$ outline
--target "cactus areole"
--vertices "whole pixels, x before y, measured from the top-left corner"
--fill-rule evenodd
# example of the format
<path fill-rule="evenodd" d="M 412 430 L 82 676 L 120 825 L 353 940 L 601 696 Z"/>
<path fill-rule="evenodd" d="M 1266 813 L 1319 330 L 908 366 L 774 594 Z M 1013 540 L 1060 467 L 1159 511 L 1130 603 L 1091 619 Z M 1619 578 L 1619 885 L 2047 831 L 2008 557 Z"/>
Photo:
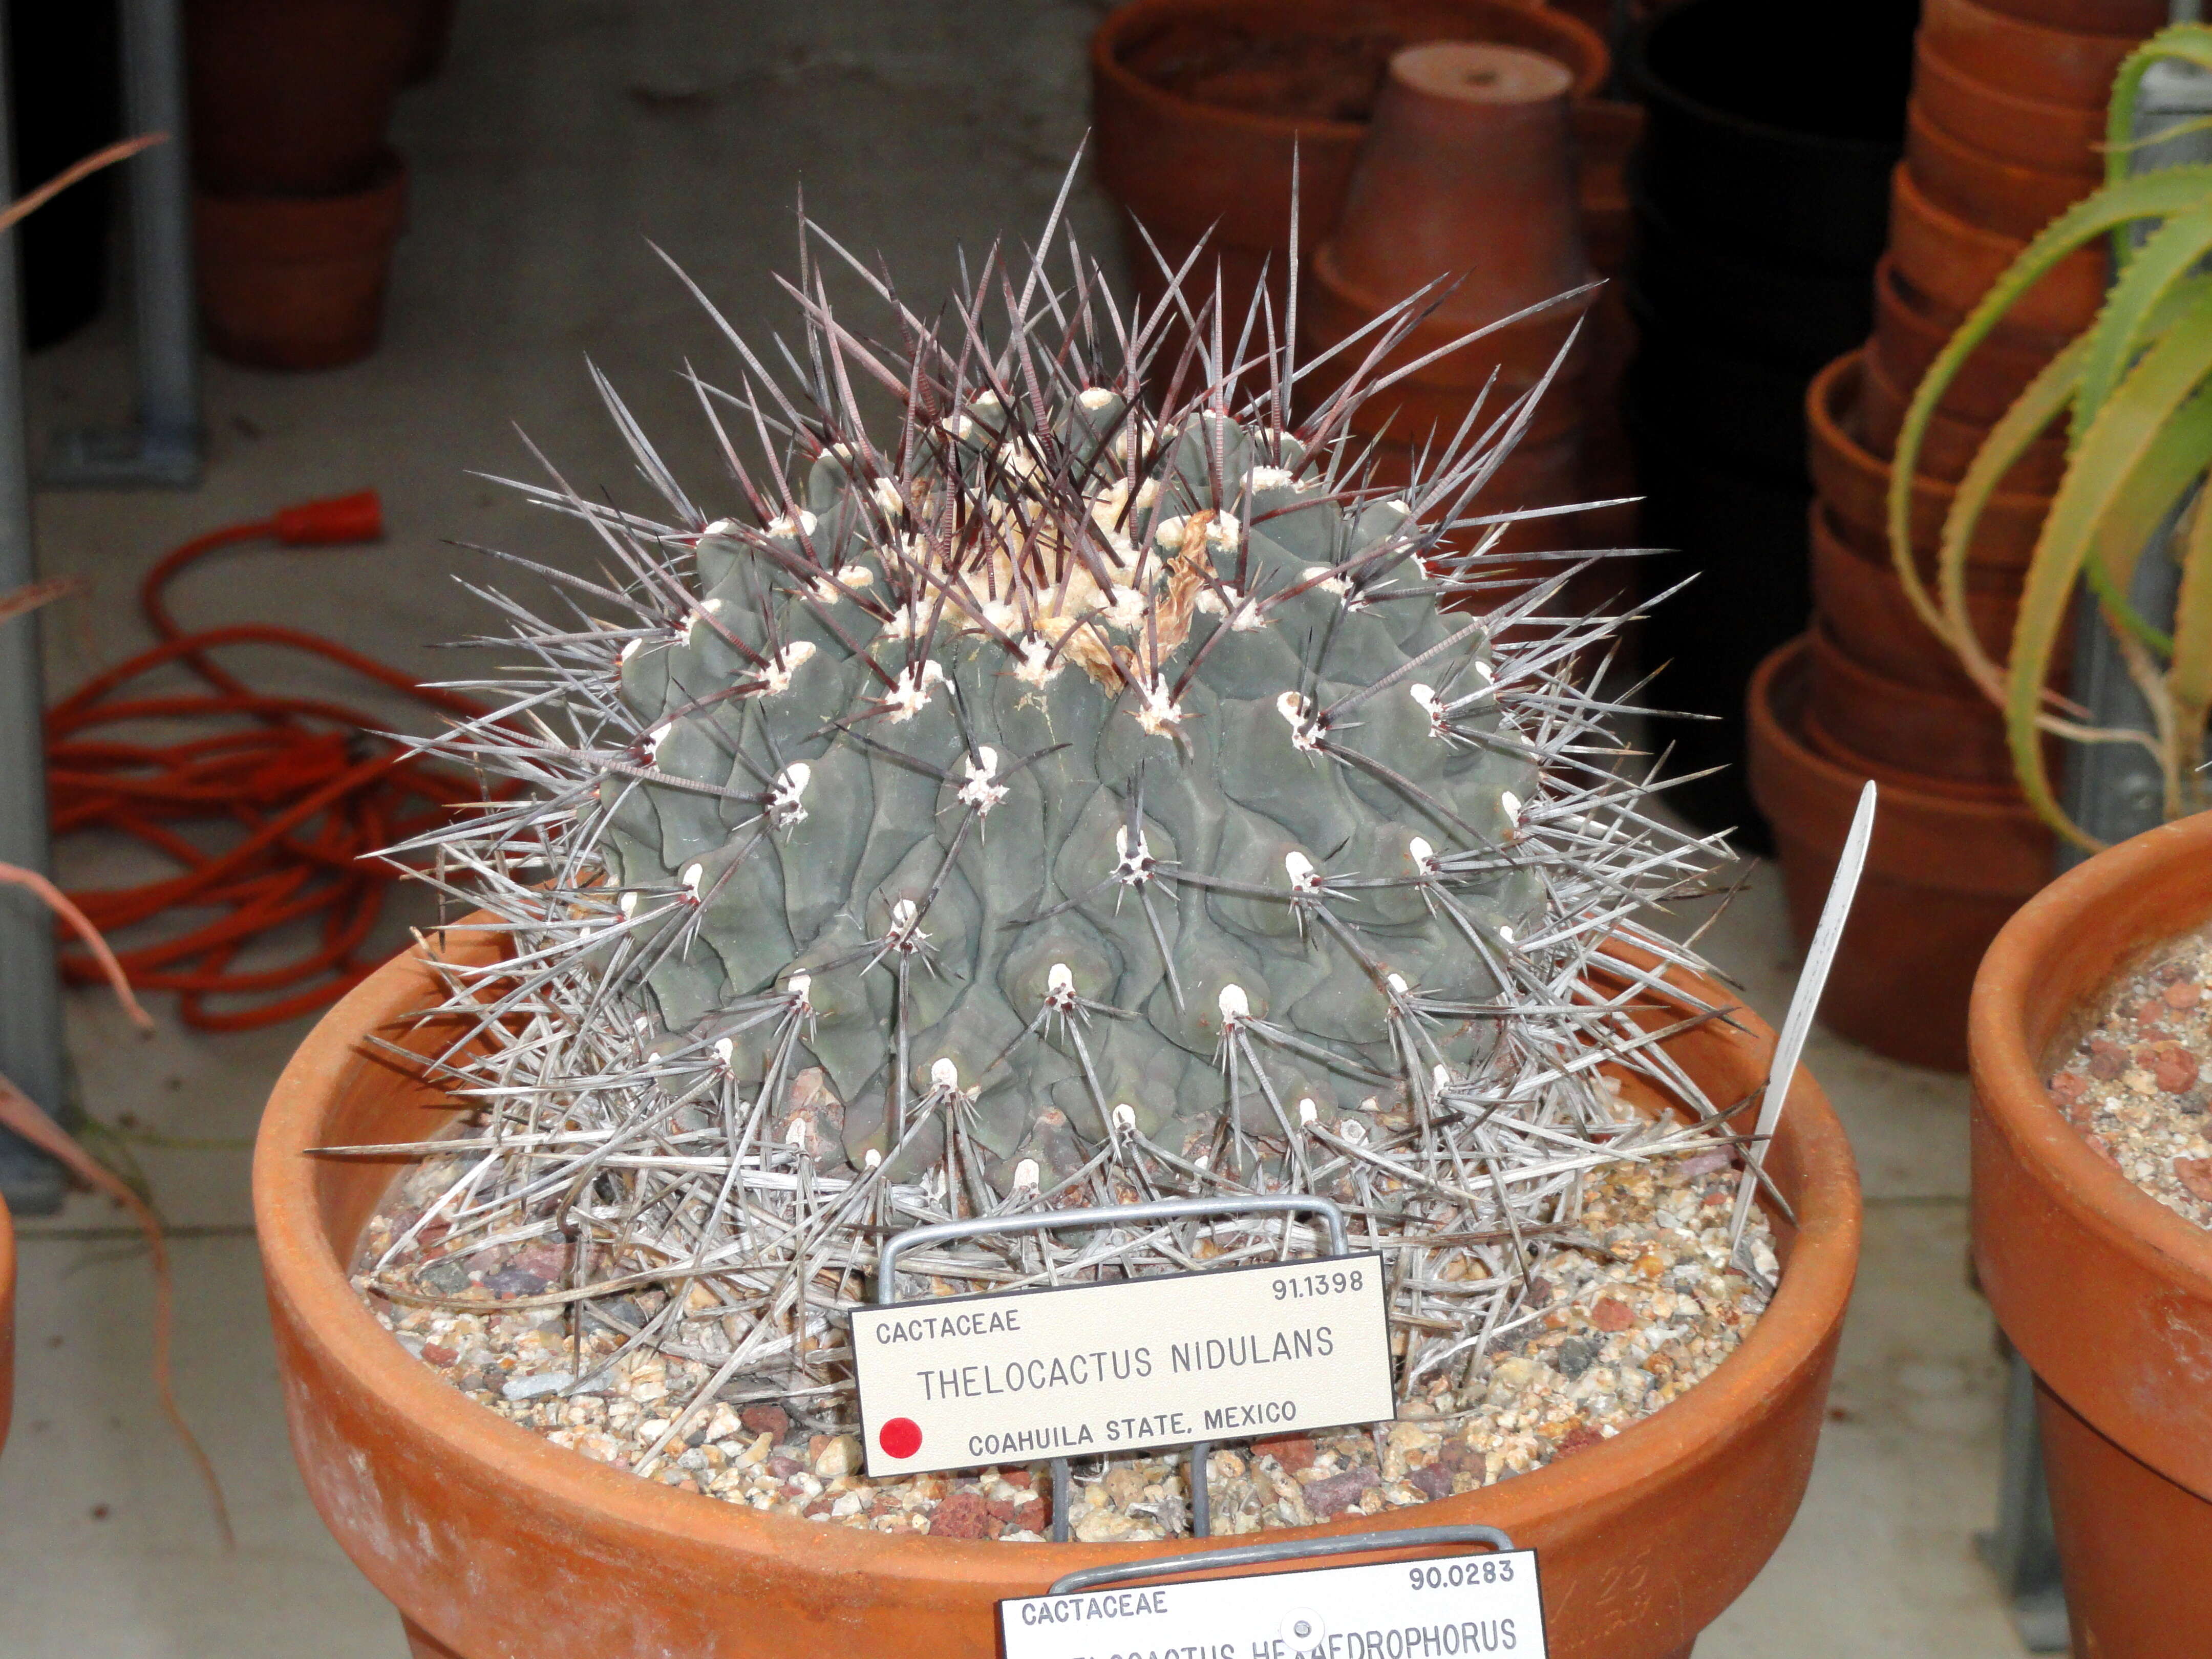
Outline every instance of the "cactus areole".
<path fill-rule="evenodd" d="M 1411 488 L 1370 488 L 1346 419 L 1421 312 L 1419 297 L 1317 374 L 1340 389 L 1305 398 L 1291 318 L 1229 318 L 1179 294 L 1159 311 L 1117 311 L 1097 269 L 991 252 L 934 326 L 854 260 L 890 318 L 880 343 L 848 328 L 809 262 L 793 287 L 806 326 L 779 377 L 733 332 L 742 387 L 697 392 L 727 463 L 731 517 L 696 507 L 603 381 L 617 425 L 665 505 L 658 518 L 582 498 L 560 480 L 527 489 L 597 536 L 604 574 L 552 577 L 558 614 L 496 598 L 513 623 L 501 712 L 432 745 L 525 787 L 435 838 L 437 881 L 512 933 L 508 961 L 450 981 L 480 1040 L 448 1055 L 447 1079 L 482 1110 L 453 1148 L 469 1172 L 416 1223 L 569 1243 L 569 1299 L 668 1291 L 635 1340 L 712 1364 L 723 1398 L 781 1397 L 824 1422 L 852 1420 L 844 1311 L 865 1299 L 882 1237 L 927 1221 L 1177 1196 L 1316 1191 L 1345 1205 L 1360 1247 L 1389 1253 L 1397 1389 L 1405 1398 L 1455 1382 L 1494 1337 L 1532 1320 L 1530 1271 L 1575 1217 L 1583 1174 L 1607 1160 L 1713 1144 L 1723 1129 L 1650 1032 L 1649 975 L 1596 981 L 1600 948 L 1625 935 L 1679 961 L 1635 916 L 1699 878 L 1710 848 L 1648 818 L 1649 770 L 1604 729 L 1613 704 L 1574 681 L 1616 623 L 1545 614 L 1565 576 L 1503 586 L 1491 543 L 1516 506 L 1480 497 L 1533 404 L 1505 404 L 1437 441 Z M 902 1297 L 1311 1254 L 1313 1230 L 1277 1216 L 969 1243 L 904 1257 Z M 1622 1108 L 1605 1065 L 1656 1082 L 1686 1109 L 1656 1123 Z M 1185 357 L 1152 361 L 1177 313 Z M 1148 409 L 1146 378 L 1183 389 Z"/>

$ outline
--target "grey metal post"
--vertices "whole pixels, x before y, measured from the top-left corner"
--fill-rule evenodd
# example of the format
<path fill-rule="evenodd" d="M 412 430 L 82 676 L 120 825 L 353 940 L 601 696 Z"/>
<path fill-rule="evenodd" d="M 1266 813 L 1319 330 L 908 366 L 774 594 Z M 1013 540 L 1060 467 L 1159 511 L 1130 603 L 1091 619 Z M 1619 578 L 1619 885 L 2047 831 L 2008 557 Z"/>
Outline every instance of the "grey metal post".
<path fill-rule="evenodd" d="M 56 433 L 43 471 L 43 482 L 57 488 L 109 488 L 137 485 L 188 487 L 198 484 L 201 469 L 201 425 L 191 237 L 191 205 L 181 24 L 177 0 L 123 0 L 125 102 L 130 131 L 167 131 L 171 138 L 127 161 L 134 312 L 133 347 L 137 395 L 135 426 L 120 429 Z"/>
<path fill-rule="evenodd" d="M 2015 1628 L 2031 1652 L 2060 1652 L 2070 1645 L 2064 1598 L 2035 1410 L 2033 1371 L 2025 1358 L 2014 1351 L 2008 1368 L 1997 1528 L 1976 1540 L 2010 1601 Z M 2074 744 L 2069 753 L 2063 799 L 2069 816 L 2100 841 L 2112 844 L 2154 828 L 2163 819 L 2162 774 L 2153 757 L 2134 744 Z M 2085 588 L 2078 602 L 2071 692 L 2094 726 L 2153 731 L 2151 711 L 2130 678 L 2094 600 Z M 2169 62 L 2154 65 L 2144 77 L 2135 136 L 2147 137 L 2212 114 L 2212 77 L 2191 66 Z M 2134 574 L 2128 597 L 2141 616 L 2170 627 L 2179 586 L 2179 570 L 2170 553 L 2172 518 L 2156 531 Z M 2135 155 L 2136 172 L 2212 159 L 2212 134 L 2197 131 Z M 2062 845 L 2056 864 L 2060 874 L 2088 856 L 2079 849 Z M 2172 21 L 2196 21 L 2197 0 L 2174 0 Z"/>
<path fill-rule="evenodd" d="M 59 1109 L 63 1085 L 61 1017 L 52 919 L 33 895 L 13 886 L 0 891 L 0 1072 L 49 1113 Z M 45 872 L 49 869 L 43 728 L 44 700 L 35 614 L 0 622 L 0 860 Z M 11 232 L 0 240 L 0 593 L 35 580 L 23 410 L 16 238 Z M 16 1137 L 0 1131 L 0 1189 L 11 1210 L 45 1214 L 60 1206 L 62 1172 L 49 1158 Z M 5 40 L 0 40 L 0 180 L 11 177 Z"/>

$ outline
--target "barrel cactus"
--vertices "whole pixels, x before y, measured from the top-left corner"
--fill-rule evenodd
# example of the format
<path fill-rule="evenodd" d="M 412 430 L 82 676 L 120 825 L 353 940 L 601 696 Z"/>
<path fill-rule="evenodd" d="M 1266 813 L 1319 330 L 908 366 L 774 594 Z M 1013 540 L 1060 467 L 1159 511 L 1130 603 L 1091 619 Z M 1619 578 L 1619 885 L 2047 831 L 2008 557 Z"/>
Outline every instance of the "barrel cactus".
<path fill-rule="evenodd" d="M 385 1259 L 435 1222 L 452 1249 L 542 1237 L 565 1247 L 568 1309 L 622 1295 L 621 1335 L 705 1367 L 697 1401 L 776 1398 L 825 1427 L 853 1420 L 842 1313 L 864 1297 L 884 1233 L 927 1221 L 1178 1196 L 1319 1192 L 1345 1205 L 1361 1247 L 1388 1251 L 1401 1391 L 1450 1389 L 1498 1337 L 1536 1317 L 1532 1270 L 1571 1228 L 1585 1176 L 1609 1161 L 1716 1141 L 1724 1127 L 1657 1046 L 1637 976 L 1595 977 L 1600 948 L 1625 937 L 1679 960 L 1637 915 L 1698 882 L 1711 849 L 1648 816 L 1649 777 L 1604 724 L 1619 706 L 1581 685 L 1617 622 L 1547 614 L 1564 578 L 1500 587 L 1492 542 L 1517 514 L 1480 494 L 1533 400 L 1480 415 L 1397 489 L 1372 483 L 1346 419 L 1420 313 L 1409 304 L 1354 349 L 1369 363 L 1306 400 L 1289 317 L 1222 318 L 1210 302 L 1117 311 L 1097 269 L 993 254 L 933 326 L 855 263 L 890 314 L 889 343 L 866 342 L 831 310 L 817 271 L 794 285 L 805 328 L 782 381 L 724 324 L 744 368 L 738 392 L 697 388 L 743 511 L 719 518 L 693 505 L 604 381 L 615 422 L 665 506 L 653 517 L 582 497 L 561 481 L 523 487 L 589 528 L 610 574 L 587 579 L 533 565 L 565 594 L 558 617 L 498 598 L 528 665 L 499 678 L 501 710 L 432 746 L 520 786 L 429 841 L 435 881 L 512 936 L 496 969 L 445 971 L 479 1039 L 443 1056 L 444 1075 L 479 1111 L 447 1150 L 460 1165 Z M 1253 1259 L 1315 1245 L 1306 1225 L 1275 1217 L 970 1242 L 905 1258 L 908 1296 Z M 1620 1104 L 1620 1076 L 1640 1073 L 1689 1109 L 1655 1123 Z M 1172 316 L 1189 320 L 1178 362 L 1156 356 Z"/>

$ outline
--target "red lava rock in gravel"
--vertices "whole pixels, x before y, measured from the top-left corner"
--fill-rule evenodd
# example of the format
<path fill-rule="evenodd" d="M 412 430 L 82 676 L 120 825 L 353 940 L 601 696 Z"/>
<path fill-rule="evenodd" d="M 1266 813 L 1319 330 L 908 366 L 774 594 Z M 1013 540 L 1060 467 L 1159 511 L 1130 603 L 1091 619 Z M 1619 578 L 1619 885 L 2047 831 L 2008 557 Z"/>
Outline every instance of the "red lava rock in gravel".
<path fill-rule="evenodd" d="M 449 1367 L 456 1364 L 459 1356 L 457 1351 L 433 1342 L 425 1342 L 420 1356 L 426 1364 L 442 1368 Z"/>
<path fill-rule="evenodd" d="M 1408 1480 L 1432 1501 L 1439 1500 L 1450 1495 L 1452 1489 L 1452 1471 L 1442 1462 L 1434 1462 L 1411 1471 L 1408 1475 Z"/>
<path fill-rule="evenodd" d="M 1555 1443 L 1553 1449 L 1554 1459 L 1569 1455 L 1579 1450 L 1601 1443 L 1604 1437 L 1598 1431 L 1585 1424 L 1577 1424 Z"/>
<path fill-rule="evenodd" d="M 541 1241 L 528 1244 L 516 1252 L 509 1263 L 511 1267 L 536 1275 L 549 1281 L 557 1279 L 568 1267 L 567 1251 L 562 1246 Z"/>
<path fill-rule="evenodd" d="M 537 1274 L 509 1266 L 488 1276 L 484 1282 L 487 1287 L 501 1297 L 530 1296 L 538 1294 L 546 1289 L 548 1281 Z"/>
<path fill-rule="evenodd" d="M 1480 1473 L 1485 1466 L 1485 1461 L 1481 1454 L 1462 1439 L 1454 1438 L 1445 1442 L 1438 1454 L 1438 1462 L 1453 1473 L 1464 1470 Z"/>
<path fill-rule="evenodd" d="M 1028 1469 L 1003 1470 L 1000 1477 L 1006 1484 L 1027 1490 L 1032 1486 L 1035 1479 L 1033 1472 Z"/>
<path fill-rule="evenodd" d="M 1613 1334 L 1627 1329 L 1633 1323 L 1633 1316 L 1627 1304 L 1615 1297 L 1607 1297 L 1599 1300 L 1591 1310 L 1591 1322 L 1601 1330 Z"/>
<path fill-rule="evenodd" d="M 992 1518 L 1003 1525 L 1012 1521 L 1017 1507 L 1013 1500 L 1000 1499 L 990 1499 L 987 1504 L 987 1512 Z"/>
<path fill-rule="evenodd" d="M 1379 1474 L 1371 1468 L 1358 1468 L 1307 1484 L 1303 1489 L 1304 1500 L 1312 1514 L 1326 1519 L 1355 1505 L 1363 1492 L 1381 1484 Z"/>
<path fill-rule="evenodd" d="M 1293 1475 L 1311 1466 L 1316 1459 L 1317 1452 L 1313 1442 L 1304 1436 L 1282 1436 L 1260 1439 L 1253 1442 L 1252 1449 L 1255 1455 L 1273 1455 L 1285 1473 Z"/>
<path fill-rule="evenodd" d="M 739 1413 L 741 1425 L 750 1434 L 769 1433 L 781 1440 L 791 1426 L 788 1414 L 781 1407 L 770 1404 L 756 1404 L 744 1407 Z"/>
<path fill-rule="evenodd" d="M 767 1463 L 768 1470 L 773 1474 L 787 1479 L 802 1472 L 805 1466 L 793 1457 L 780 1455 L 769 1457 Z"/>
<path fill-rule="evenodd" d="M 2101 1039 L 2092 1040 L 2091 1055 L 2087 1067 L 2092 1076 L 2100 1080 L 2110 1080 L 2117 1078 L 2126 1066 L 2128 1058 L 2117 1046 Z"/>
<path fill-rule="evenodd" d="M 2168 1093 L 2184 1093 L 2196 1085 L 2199 1073 L 2199 1063 L 2195 1054 L 2178 1043 L 2166 1042 L 2156 1046 L 2149 1065 L 2158 1086 Z"/>
<path fill-rule="evenodd" d="M 807 1505 L 803 1512 L 807 1518 L 828 1515 L 833 1507 L 834 1500 L 824 1498 L 817 1499 Z"/>
<path fill-rule="evenodd" d="M 996 1535 L 988 1504 L 979 1492 L 959 1492 L 945 1498 L 936 1507 L 930 1518 L 929 1534 L 935 1536 L 971 1540 Z"/>
<path fill-rule="evenodd" d="M 2188 1191 L 2199 1199 L 2212 1203 L 2212 1158 L 2176 1158 L 2172 1165 L 2175 1176 Z"/>
<path fill-rule="evenodd" d="M 1013 1528 L 1032 1531 L 1042 1534 L 1048 1532 L 1050 1522 L 1048 1506 L 1042 1498 L 1031 1498 L 1012 1506 L 1011 1522 Z"/>
<path fill-rule="evenodd" d="M 1540 1275 L 1532 1275 L 1528 1282 L 1526 1302 L 1528 1306 L 1540 1308 L 1548 1305 L 1555 1295 L 1555 1288 L 1550 1280 Z"/>
<path fill-rule="evenodd" d="M 2202 999 L 2202 990 L 2198 985 L 2185 981 L 2168 985 L 2162 994 L 2163 1000 L 2169 1007 L 2178 1010 L 2185 1010 L 2197 1006 Z"/>

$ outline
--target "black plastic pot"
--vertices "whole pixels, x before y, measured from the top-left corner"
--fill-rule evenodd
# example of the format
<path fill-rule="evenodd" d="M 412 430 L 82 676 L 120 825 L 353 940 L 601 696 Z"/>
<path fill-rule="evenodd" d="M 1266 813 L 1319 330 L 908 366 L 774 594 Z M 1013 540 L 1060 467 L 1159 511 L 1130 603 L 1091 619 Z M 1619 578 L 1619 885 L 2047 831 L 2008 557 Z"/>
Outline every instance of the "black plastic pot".
<path fill-rule="evenodd" d="M 1668 431 L 1669 451 L 1731 470 L 1751 471 L 1779 486 L 1810 493 L 1804 410 L 1806 374 L 1717 349 L 1706 339 L 1681 333 L 1657 319 L 1632 288 L 1626 299 L 1640 337 L 1638 356 L 1626 374 L 1623 397 L 1634 424 Z M 1662 493 L 1671 486 L 1664 476 L 1652 476 L 1648 484 Z"/>
<path fill-rule="evenodd" d="M 1630 419 L 1644 492 L 1644 532 L 1647 543 L 1674 550 L 1639 561 L 1648 597 L 1694 575 L 1691 587 L 1649 611 L 1640 645 L 1644 670 L 1658 673 L 1644 702 L 1674 714 L 1651 720 L 1651 743 L 1672 750 L 1665 775 L 1678 777 L 1717 767 L 1723 770 L 1672 788 L 1666 799 L 1702 830 L 1733 829 L 1739 850 L 1768 851 L 1771 838 L 1751 799 L 1744 769 L 1747 736 L 1744 698 L 1753 672 L 1767 653 L 1803 630 L 1812 605 L 1807 546 L 1808 488 L 1780 482 L 1751 469 L 1731 468 L 1650 424 L 1650 416 L 1632 405 Z"/>
<path fill-rule="evenodd" d="M 1640 176 L 1630 186 L 1636 237 L 1629 266 L 1634 286 L 1650 316 L 1680 335 L 1700 339 L 1709 349 L 1797 369 L 1799 396 L 1813 371 L 1867 339 L 1874 322 L 1871 272 L 1882 246 L 1879 240 L 1861 264 L 1844 273 L 1773 264 L 1684 231 L 1643 186 Z"/>
<path fill-rule="evenodd" d="M 21 195 L 120 137 L 120 76 L 116 0 L 9 0 L 6 9 L 14 186 L 11 195 Z M 115 198 L 114 174 L 105 171 L 70 188 L 25 220 L 19 228 L 23 337 L 31 349 L 54 343 L 85 325 L 99 313 L 106 297 L 109 235 Z"/>
<path fill-rule="evenodd" d="M 1919 0 L 1861 0 L 1851 5 L 1778 4 L 1773 0 L 1692 0 L 1656 15 L 1630 38 L 1621 60 L 1625 82 L 1648 108 L 1643 152 L 1644 185 L 1653 203 L 1685 236 L 1754 255 L 1763 263 L 1848 273 L 1869 268 L 1887 241 L 1889 173 L 1901 155 Z"/>

